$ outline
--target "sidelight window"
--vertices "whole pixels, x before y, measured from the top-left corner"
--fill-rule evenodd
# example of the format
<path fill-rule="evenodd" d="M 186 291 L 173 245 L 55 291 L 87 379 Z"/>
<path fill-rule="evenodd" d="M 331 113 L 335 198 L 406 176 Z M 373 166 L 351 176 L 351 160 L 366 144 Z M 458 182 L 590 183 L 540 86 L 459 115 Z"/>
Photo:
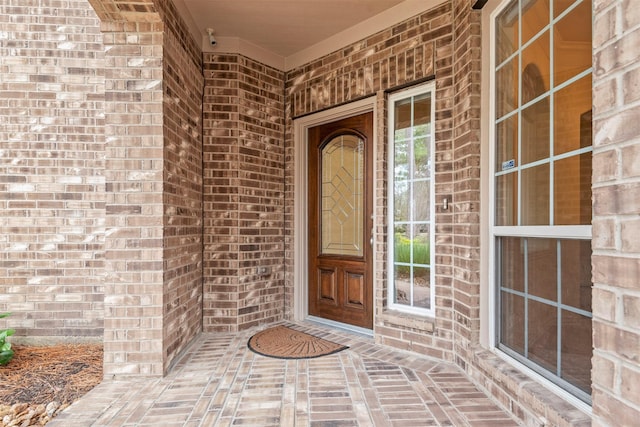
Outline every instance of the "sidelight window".
<path fill-rule="evenodd" d="M 389 308 L 420 314 L 429 314 L 433 313 L 434 289 L 433 283 L 434 271 L 434 217 L 433 195 L 434 191 L 433 165 L 434 125 L 434 85 L 430 84 L 391 95 L 389 99 L 389 213 L 390 217 L 388 234 L 389 238 Z"/>

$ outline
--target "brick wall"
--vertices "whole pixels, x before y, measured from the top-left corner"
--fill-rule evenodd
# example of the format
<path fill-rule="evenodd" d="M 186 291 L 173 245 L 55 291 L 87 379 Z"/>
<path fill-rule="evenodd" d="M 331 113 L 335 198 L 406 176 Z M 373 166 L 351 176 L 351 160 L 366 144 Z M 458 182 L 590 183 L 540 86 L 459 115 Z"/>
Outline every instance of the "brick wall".
<path fill-rule="evenodd" d="M 451 236 L 453 225 L 453 214 L 438 208 L 436 215 L 436 320 L 390 313 L 386 308 L 386 275 L 379 272 L 384 269 L 386 257 L 386 162 L 387 156 L 385 91 L 435 75 L 436 89 L 436 199 L 453 194 L 453 121 L 454 87 L 452 61 L 454 51 L 452 29 L 452 4 L 448 2 L 433 9 L 287 73 L 287 94 L 286 167 L 286 246 L 287 272 L 285 286 L 287 316 L 293 316 L 293 229 L 294 183 L 295 168 L 306 166 L 294 164 L 295 152 L 293 141 L 292 118 L 367 96 L 375 96 L 378 107 L 378 137 L 376 151 L 376 225 L 375 265 L 378 271 L 375 286 L 375 331 L 378 342 L 449 360 L 453 360 L 452 347 L 453 317 L 452 307 L 453 243 Z"/>
<path fill-rule="evenodd" d="M 163 237 L 164 213 L 163 177 L 164 169 L 163 88 L 163 27 L 161 23 L 103 23 L 106 63 L 105 135 L 106 139 L 106 198 L 107 230 L 106 243 L 105 326 L 104 342 L 105 358 L 104 368 L 105 376 L 120 375 L 162 375 L 164 367 L 163 327 L 164 263 Z"/>
<path fill-rule="evenodd" d="M 237 331 L 259 324 L 269 323 L 283 318 L 283 236 L 284 150 L 283 146 L 284 76 L 282 72 L 239 55 L 208 54 L 204 54 L 205 91 L 203 111 L 204 138 L 203 142 L 204 162 L 204 315 L 203 326 L 205 331 Z"/>
<path fill-rule="evenodd" d="M 453 252 L 454 348 L 457 363 L 463 367 L 469 362 L 469 348 L 479 342 L 480 322 L 480 148 L 480 91 L 481 51 L 480 12 L 474 11 L 471 7 L 474 1 L 454 1 L 454 38 L 453 71 L 454 77 L 453 136 L 453 195 L 452 199 L 453 221 L 451 232 L 453 240 Z"/>
<path fill-rule="evenodd" d="M 0 311 L 16 312 L 6 322 L 30 339 L 44 337 L 56 340 L 78 337 L 102 337 L 104 325 L 105 374 L 161 374 L 201 328 L 202 228 L 201 104 L 203 83 L 200 51 L 170 2 L 158 2 L 160 14 L 150 2 L 130 10 L 123 4 L 117 7 L 108 1 L 93 1 L 95 11 L 86 0 L 60 5 L 54 2 L 26 1 L 19 6 L 2 5 L 2 69 L 0 177 L 1 205 Z M 166 27 L 160 22 L 162 18 L 170 22 Z"/>
<path fill-rule="evenodd" d="M 158 13 L 150 3 L 143 14 L 141 6 L 129 18 L 133 22 L 103 22 L 106 57 L 106 118 L 107 208 L 106 267 L 108 272 L 105 289 L 105 375 L 163 375 L 177 356 L 201 330 L 202 302 L 202 185 L 201 108 L 203 83 L 200 52 L 170 2 L 157 2 Z"/>
<path fill-rule="evenodd" d="M 188 33 L 171 2 L 166 2 L 161 10 L 166 24 L 163 40 L 163 90 L 164 166 L 163 200 L 164 210 L 164 292 L 163 301 L 165 372 L 173 360 L 202 329 L 202 237 L 203 231 L 202 190 L 202 102 L 204 82 L 202 71 L 202 56 L 196 44 Z"/>
<path fill-rule="evenodd" d="M 638 367 L 638 352 L 640 348 L 640 222 L 640 142 L 640 49 L 640 9 L 634 0 L 594 0 L 594 79 L 593 226 L 593 335 L 594 345 L 593 368 L 593 424 L 597 426 L 620 425 L 636 425 L 640 416 L 640 371 Z"/>
<path fill-rule="evenodd" d="M 40 0 L 0 3 L 0 194 L 0 312 L 10 311 L 15 314 L 4 322 L 17 329 L 17 334 L 31 338 L 54 337 L 58 339 L 101 337 L 103 324 L 105 210 L 104 145 L 104 58 L 99 20 L 85 0 L 67 1 L 62 9 L 56 1 Z"/>

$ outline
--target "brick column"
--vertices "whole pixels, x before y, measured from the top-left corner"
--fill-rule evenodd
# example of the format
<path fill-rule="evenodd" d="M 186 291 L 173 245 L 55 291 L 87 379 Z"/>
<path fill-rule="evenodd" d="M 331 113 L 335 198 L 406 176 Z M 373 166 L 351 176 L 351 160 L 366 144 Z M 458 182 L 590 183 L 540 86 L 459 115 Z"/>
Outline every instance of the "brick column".
<path fill-rule="evenodd" d="M 454 192 L 451 206 L 454 214 L 453 235 L 453 277 L 454 323 L 454 346 L 457 363 L 464 367 L 469 360 L 468 347 L 479 342 L 480 318 L 480 226 L 480 98 L 481 42 L 480 13 L 471 9 L 473 1 L 454 1 L 454 52 L 453 61 L 454 83 L 454 131 L 453 156 Z"/>
<path fill-rule="evenodd" d="M 636 0 L 594 0 L 594 88 L 593 217 L 593 334 L 594 350 L 592 376 L 593 416 L 594 426 L 625 425 L 637 425 L 640 415 L 640 373 L 638 355 L 640 347 L 640 70 L 640 8 Z"/>
<path fill-rule="evenodd" d="M 162 23 L 103 23 L 105 54 L 106 220 L 105 257 L 105 329 L 104 336 L 105 356 L 104 377 L 119 375 L 163 375 L 163 122 L 163 74 Z"/>

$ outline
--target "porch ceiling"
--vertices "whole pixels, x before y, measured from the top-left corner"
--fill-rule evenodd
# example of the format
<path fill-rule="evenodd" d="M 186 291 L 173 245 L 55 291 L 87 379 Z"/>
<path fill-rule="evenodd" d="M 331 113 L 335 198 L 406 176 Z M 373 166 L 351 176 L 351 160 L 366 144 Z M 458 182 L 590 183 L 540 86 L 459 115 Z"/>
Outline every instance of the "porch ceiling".
<path fill-rule="evenodd" d="M 288 58 L 293 58 L 329 39 L 333 39 L 333 50 L 359 39 L 351 40 L 353 36 L 364 37 L 416 14 L 444 0 L 173 0 L 196 40 L 201 40 L 203 51 L 238 52 L 243 44 L 262 51 L 266 54 L 278 58 L 285 64 Z M 212 28 L 218 43 L 213 48 L 210 44 L 207 33 L 207 28 Z M 359 36 L 363 32 L 368 33 Z"/>

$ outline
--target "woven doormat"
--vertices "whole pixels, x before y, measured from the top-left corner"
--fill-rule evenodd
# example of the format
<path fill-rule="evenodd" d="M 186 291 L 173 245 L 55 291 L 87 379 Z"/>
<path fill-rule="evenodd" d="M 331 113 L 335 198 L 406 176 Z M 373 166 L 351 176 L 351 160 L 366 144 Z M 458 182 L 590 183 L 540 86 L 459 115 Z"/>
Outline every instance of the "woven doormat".
<path fill-rule="evenodd" d="M 288 359 L 298 359 L 315 358 L 336 353 L 349 347 L 340 345 L 324 339 L 280 325 L 269 328 L 257 333 L 250 338 L 248 342 L 248 347 L 254 352 L 261 355 L 275 358 Z"/>

